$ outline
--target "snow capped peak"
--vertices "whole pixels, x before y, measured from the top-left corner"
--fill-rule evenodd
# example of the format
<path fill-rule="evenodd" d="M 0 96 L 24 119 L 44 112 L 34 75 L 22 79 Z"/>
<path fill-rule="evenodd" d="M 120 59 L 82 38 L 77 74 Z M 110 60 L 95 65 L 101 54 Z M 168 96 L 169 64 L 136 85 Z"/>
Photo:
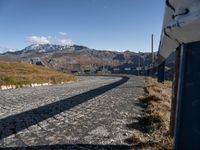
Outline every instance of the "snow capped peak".
<path fill-rule="evenodd" d="M 23 51 L 26 51 L 24 52 L 29 51 L 35 51 L 42 52 L 46 52 L 54 50 L 62 50 L 66 48 L 67 46 L 56 45 L 52 44 L 33 44 L 23 49 Z"/>
<path fill-rule="evenodd" d="M 33 44 L 21 50 L 21 52 L 36 52 L 40 53 L 44 52 L 59 51 L 67 49 L 74 50 L 78 50 L 87 49 L 87 47 L 79 45 L 68 45 L 62 46 L 64 45 L 49 44 Z"/>
<path fill-rule="evenodd" d="M 40 45 L 38 44 L 33 44 L 29 46 L 24 49 L 35 49 Z"/>

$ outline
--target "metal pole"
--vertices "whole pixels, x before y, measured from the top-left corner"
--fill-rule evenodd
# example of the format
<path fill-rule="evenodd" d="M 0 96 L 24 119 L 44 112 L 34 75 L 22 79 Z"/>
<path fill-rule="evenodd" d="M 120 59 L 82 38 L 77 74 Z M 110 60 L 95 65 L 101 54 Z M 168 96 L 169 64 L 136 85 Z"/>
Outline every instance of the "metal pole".
<path fill-rule="evenodd" d="M 141 64 L 140 55 L 140 50 L 139 53 L 139 57 L 138 70 L 138 75 L 140 75 L 140 68 Z"/>
<path fill-rule="evenodd" d="M 152 59 L 152 65 L 154 62 L 154 50 L 153 52 L 154 46 L 154 35 L 152 33 L 151 38 L 151 47 Z"/>
<path fill-rule="evenodd" d="M 140 74 L 141 76 L 143 72 L 144 64 L 143 53 L 141 51 L 140 56 L 140 67 L 141 71 L 140 69 Z"/>
<path fill-rule="evenodd" d="M 180 62 L 179 77 L 178 83 L 177 102 L 176 112 L 175 129 L 175 138 L 174 149 L 177 150 L 199 150 L 200 148 L 200 91 L 200 66 L 199 68 L 200 61 L 199 56 L 200 58 L 200 42 L 195 42 L 191 43 L 185 44 L 181 46 Z"/>
<path fill-rule="evenodd" d="M 165 61 L 163 61 L 158 67 L 158 71 L 157 69 L 158 73 L 157 76 L 158 82 L 163 83 L 164 83 L 165 77 Z"/>
<path fill-rule="evenodd" d="M 173 81 L 172 90 L 172 95 L 171 106 L 170 121 L 170 136 L 173 137 L 174 137 L 175 120 L 176 110 L 177 97 L 178 83 L 179 71 L 180 61 L 180 47 L 176 49 L 176 56 L 175 60 L 174 73 Z"/>

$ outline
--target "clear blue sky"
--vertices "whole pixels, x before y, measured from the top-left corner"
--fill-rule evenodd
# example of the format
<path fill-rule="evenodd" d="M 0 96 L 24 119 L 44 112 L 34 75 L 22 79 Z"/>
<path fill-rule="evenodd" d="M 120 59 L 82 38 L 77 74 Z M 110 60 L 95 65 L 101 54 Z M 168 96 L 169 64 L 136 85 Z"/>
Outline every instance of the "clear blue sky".
<path fill-rule="evenodd" d="M 15 49 L 21 49 L 33 43 L 43 43 L 68 44 L 78 44 L 87 46 L 91 48 L 100 49 L 109 49 L 121 51 L 121 50 L 142 51 L 150 51 L 150 41 L 151 33 L 154 33 L 155 37 L 155 51 L 157 49 L 160 38 L 160 34 L 161 30 L 164 11 L 164 0 L 0 0 L 0 50 Z"/>

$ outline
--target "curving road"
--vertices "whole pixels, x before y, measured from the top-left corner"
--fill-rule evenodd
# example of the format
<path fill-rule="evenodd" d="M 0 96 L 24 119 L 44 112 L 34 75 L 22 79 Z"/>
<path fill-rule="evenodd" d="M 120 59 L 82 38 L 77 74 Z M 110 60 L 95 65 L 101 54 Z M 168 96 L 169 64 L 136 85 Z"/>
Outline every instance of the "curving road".
<path fill-rule="evenodd" d="M 141 114 L 141 109 L 138 103 L 138 97 L 144 94 L 143 88 L 144 82 L 142 78 L 134 76 L 122 77 L 114 77 L 92 76 L 90 77 L 79 77 L 79 82 L 48 86 L 28 88 L 24 88 L 12 90 L 0 91 L 0 149 L 42 149 L 85 149 L 130 149 L 129 145 L 124 141 L 131 135 L 132 130 L 126 126 L 133 122 L 134 118 Z"/>

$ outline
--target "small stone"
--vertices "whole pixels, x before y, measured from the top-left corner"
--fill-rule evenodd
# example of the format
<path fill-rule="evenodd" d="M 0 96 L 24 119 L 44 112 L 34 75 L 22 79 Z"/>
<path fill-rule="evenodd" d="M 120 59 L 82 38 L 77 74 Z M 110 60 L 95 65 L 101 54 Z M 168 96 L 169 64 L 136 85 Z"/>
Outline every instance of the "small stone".
<path fill-rule="evenodd" d="M 123 133 L 123 136 L 128 136 L 128 133 Z"/>

